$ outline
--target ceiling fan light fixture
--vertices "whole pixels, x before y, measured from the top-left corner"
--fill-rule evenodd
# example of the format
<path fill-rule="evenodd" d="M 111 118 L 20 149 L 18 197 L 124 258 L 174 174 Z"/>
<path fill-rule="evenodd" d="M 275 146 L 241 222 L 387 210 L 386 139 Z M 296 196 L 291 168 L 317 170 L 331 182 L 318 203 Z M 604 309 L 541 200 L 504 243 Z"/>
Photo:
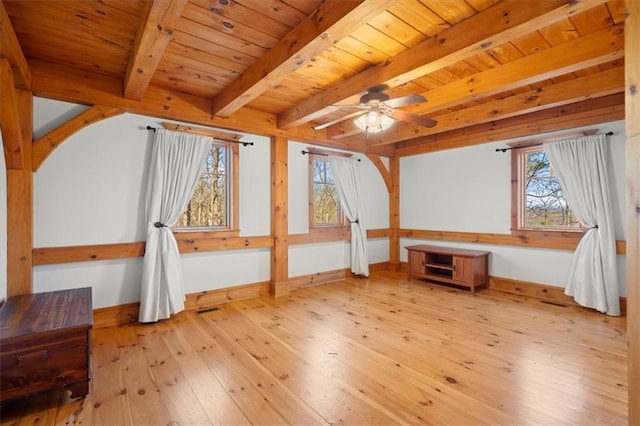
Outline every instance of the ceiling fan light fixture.
<path fill-rule="evenodd" d="M 368 133 L 378 133 L 386 130 L 394 124 L 395 120 L 392 118 L 376 110 L 372 110 L 367 113 L 360 116 L 354 120 L 354 124 L 361 130 Z"/>

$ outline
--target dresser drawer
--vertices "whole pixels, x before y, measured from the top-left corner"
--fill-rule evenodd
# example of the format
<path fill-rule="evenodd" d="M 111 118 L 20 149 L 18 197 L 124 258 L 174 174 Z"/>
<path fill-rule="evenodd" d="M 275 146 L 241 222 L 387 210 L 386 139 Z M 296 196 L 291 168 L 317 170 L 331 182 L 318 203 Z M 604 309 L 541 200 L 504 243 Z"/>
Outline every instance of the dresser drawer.
<path fill-rule="evenodd" d="M 45 389 L 62 389 L 80 381 L 88 381 L 89 377 L 88 365 L 89 351 L 88 333 L 83 333 L 55 342 L 45 339 L 44 343 L 40 343 L 34 338 L 29 347 L 21 347 L 11 350 L 5 344 L 0 358 L 0 369 L 2 373 L 2 380 L 0 386 L 3 400 L 12 398 Z"/>

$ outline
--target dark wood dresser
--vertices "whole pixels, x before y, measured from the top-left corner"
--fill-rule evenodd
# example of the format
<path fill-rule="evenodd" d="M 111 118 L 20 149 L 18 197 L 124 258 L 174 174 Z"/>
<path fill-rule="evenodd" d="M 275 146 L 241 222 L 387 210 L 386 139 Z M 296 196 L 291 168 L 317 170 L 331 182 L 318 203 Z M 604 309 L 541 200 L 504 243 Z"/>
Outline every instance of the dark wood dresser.
<path fill-rule="evenodd" d="M 90 375 L 90 330 L 92 326 L 92 307 L 91 288 L 74 289 L 10 297 L 0 309 L 0 400 L 7 400 L 46 390 L 71 390 L 71 396 L 76 397 L 88 394 Z"/>

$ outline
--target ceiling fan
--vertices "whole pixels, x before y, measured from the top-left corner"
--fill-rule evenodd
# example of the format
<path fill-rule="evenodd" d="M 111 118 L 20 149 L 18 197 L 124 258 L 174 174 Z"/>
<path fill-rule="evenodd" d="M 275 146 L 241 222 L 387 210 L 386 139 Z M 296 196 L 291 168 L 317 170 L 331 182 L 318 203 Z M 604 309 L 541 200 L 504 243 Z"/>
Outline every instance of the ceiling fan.
<path fill-rule="evenodd" d="M 340 118 L 314 127 L 315 130 L 320 130 L 349 119 L 354 118 L 354 124 L 360 129 L 368 133 L 377 133 L 388 129 L 396 120 L 410 123 L 430 128 L 436 125 L 437 121 L 430 118 L 407 112 L 396 108 L 426 102 L 426 98 L 420 95 L 414 94 L 391 99 L 388 95 L 383 92 L 389 87 L 385 85 L 377 85 L 366 90 L 365 94 L 360 97 L 359 104 L 355 105 L 333 105 L 345 108 L 357 108 L 358 111 L 346 115 Z"/>

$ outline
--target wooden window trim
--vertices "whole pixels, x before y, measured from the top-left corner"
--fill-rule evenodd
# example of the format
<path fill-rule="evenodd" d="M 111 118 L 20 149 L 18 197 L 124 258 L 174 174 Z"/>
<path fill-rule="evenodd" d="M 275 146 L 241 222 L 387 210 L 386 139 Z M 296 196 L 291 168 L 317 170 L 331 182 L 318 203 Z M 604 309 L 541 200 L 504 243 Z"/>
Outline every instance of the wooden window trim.
<path fill-rule="evenodd" d="M 231 188 L 229 192 L 231 199 L 228 207 L 231 211 L 228 217 L 229 223 L 227 227 L 195 228 L 175 228 L 172 230 L 177 240 L 188 240 L 198 238 L 230 238 L 239 236 L 239 144 L 219 140 L 214 137 L 215 144 L 224 145 L 229 149 L 230 157 L 230 164 L 231 172 L 229 182 Z"/>
<path fill-rule="evenodd" d="M 347 158 L 351 157 L 351 154 L 342 152 L 332 151 L 308 147 L 306 150 L 309 156 L 308 169 L 308 173 L 309 177 L 308 181 L 309 187 L 308 207 L 309 233 L 332 233 L 350 229 L 350 225 L 341 207 L 340 209 L 341 219 L 341 223 L 337 224 L 317 225 L 314 222 L 314 215 L 313 202 L 312 198 L 314 193 L 314 184 L 313 161 L 316 159 L 326 160 L 326 156 L 332 155 L 337 156 L 341 156 Z"/>
<path fill-rule="evenodd" d="M 585 232 L 585 230 L 578 228 L 555 228 L 533 229 L 520 227 L 522 218 L 518 216 L 524 212 L 523 201 L 523 197 L 521 193 L 521 188 L 520 179 L 522 175 L 520 171 L 521 165 L 522 152 L 527 151 L 535 147 L 541 147 L 544 141 L 531 141 L 526 143 L 521 143 L 512 145 L 511 152 L 511 234 L 525 238 L 529 237 L 558 239 L 557 238 L 581 239 Z M 568 135 L 562 139 L 574 137 L 576 135 Z M 556 140 L 561 138 L 553 138 Z"/>

